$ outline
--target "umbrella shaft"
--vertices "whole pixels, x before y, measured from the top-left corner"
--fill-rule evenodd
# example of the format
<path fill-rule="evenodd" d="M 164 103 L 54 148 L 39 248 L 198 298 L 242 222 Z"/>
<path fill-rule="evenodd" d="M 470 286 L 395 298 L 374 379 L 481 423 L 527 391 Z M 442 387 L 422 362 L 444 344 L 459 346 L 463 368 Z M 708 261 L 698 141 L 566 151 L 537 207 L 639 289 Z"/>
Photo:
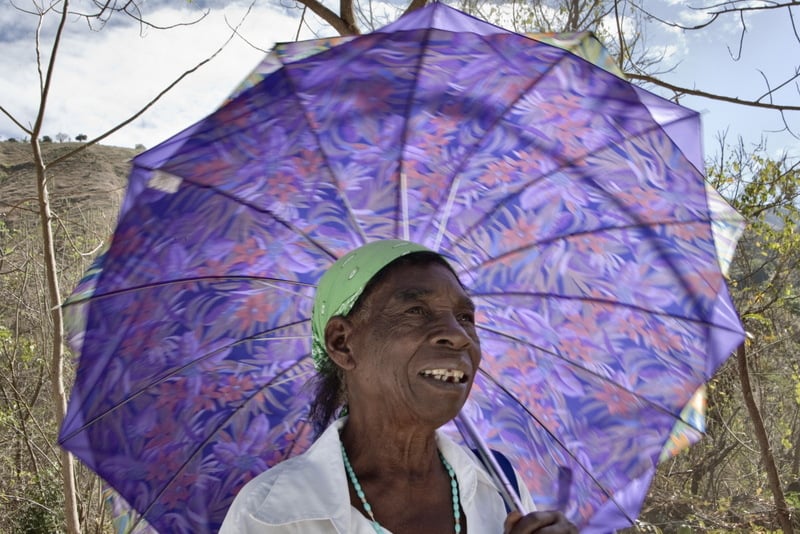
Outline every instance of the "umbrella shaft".
<path fill-rule="evenodd" d="M 518 511 L 523 514 L 525 514 L 521 501 L 504 471 L 472 422 L 466 415 L 460 413 L 457 418 L 457 426 L 462 434 L 466 433 L 466 438 L 473 443 L 481 457 L 484 465 L 488 468 L 489 472 L 499 489 L 501 494 L 509 509 Z"/>

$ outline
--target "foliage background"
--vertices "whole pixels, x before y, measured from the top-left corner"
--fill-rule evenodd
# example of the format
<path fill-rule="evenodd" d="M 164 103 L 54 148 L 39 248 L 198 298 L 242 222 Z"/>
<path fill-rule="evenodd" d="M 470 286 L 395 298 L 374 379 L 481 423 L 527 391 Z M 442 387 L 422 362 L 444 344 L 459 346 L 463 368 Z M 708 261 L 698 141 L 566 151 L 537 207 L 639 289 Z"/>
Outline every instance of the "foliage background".
<path fill-rule="evenodd" d="M 733 263 L 730 283 L 735 302 L 752 337 L 747 345 L 745 358 L 732 358 L 709 385 L 708 426 L 706 439 L 660 467 L 642 514 L 640 530 L 672 532 L 777 532 L 779 505 L 767 474 L 762 436 L 774 461 L 794 529 L 800 529 L 800 366 L 797 355 L 800 343 L 800 268 L 799 166 L 761 145 L 753 146 L 722 137 L 714 161 L 708 161 L 708 178 L 749 221 Z M 41 193 L 36 186 L 43 177 L 51 198 L 53 241 L 62 300 L 66 296 L 99 250 L 108 243 L 125 184 L 132 149 L 97 145 L 59 159 L 83 144 L 69 142 L 69 134 L 41 131 L 41 120 L 18 120 L 20 142 L 0 142 L 0 510 L 0 532 L 57 532 L 65 530 L 61 466 L 63 460 L 56 445 L 55 399 L 49 392 L 53 378 L 53 325 L 42 242 Z M 637 82 L 659 85 L 660 58 L 649 53 L 645 34 L 635 31 L 624 36 L 606 21 L 620 11 L 643 28 L 651 16 L 640 1 L 556 0 L 534 4 L 515 4 L 518 31 L 592 29 L 606 42 L 621 66 Z M 111 532 L 111 526 L 101 483 L 79 465 L 76 472 L 79 522 L 83 532 Z M 369 28 L 363 12 L 354 17 L 353 2 L 343 0 L 323 18 L 342 33 Z M 787 8 L 795 2 L 772 2 L 753 8 L 739 2 L 720 2 L 707 8 L 735 16 L 745 9 Z M 464 0 L 458 7 L 477 12 L 484 18 L 500 17 L 491 4 Z M 137 4 L 109 2 L 107 16 L 142 16 L 141 12 L 116 11 L 118 6 Z M 314 0 L 301 0 L 298 5 L 316 12 L 322 4 Z M 676 100 L 691 91 L 691 87 L 673 93 Z M 39 111 L 43 115 L 47 84 L 42 84 L 43 102 Z M 752 397 L 758 418 L 744 400 Z M 44 171 L 38 165 L 59 160 Z M 104 139 L 104 134 L 92 138 L 90 144 Z M 72 365 L 67 361 L 67 384 Z M 59 13 L 43 10 L 42 16 Z M 66 7 L 67 1 L 51 4 Z"/>

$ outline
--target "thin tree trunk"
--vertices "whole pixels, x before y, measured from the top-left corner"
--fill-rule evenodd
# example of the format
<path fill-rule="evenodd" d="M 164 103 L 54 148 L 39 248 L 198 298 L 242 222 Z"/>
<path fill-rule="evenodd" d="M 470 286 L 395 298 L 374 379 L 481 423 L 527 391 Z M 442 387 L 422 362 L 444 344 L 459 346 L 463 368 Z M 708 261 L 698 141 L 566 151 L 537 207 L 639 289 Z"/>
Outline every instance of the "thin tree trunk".
<path fill-rule="evenodd" d="M 40 14 L 36 35 L 36 49 L 40 80 L 40 99 L 37 117 L 31 132 L 31 144 L 37 179 L 37 187 L 44 263 L 47 291 L 47 297 L 52 325 L 51 387 L 56 424 L 59 429 L 66 414 L 67 401 L 64 384 L 63 371 L 64 349 L 63 350 L 64 328 L 52 225 L 52 215 L 47 184 L 46 164 L 42 154 L 39 139 L 43 124 L 57 55 L 64 30 L 70 11 L 69 0 L 63 0 L 59 21 L 46 70 L 42 72 L 42 59 L 39 39 L 41 33 L 44 13 Z M 73 457 L 66 449 L 60 448 L 60 454 L 65 522 L 68 534 L 80 534 L 80 526 L 77 505 L 77 495 L 75 482 Z"/>
<path fill-rule="evenodd" d="M 791 470 L 790 472 L 793 478 L 800 476 L 800 410 L 797 406 L 795 409 L 795 413 L 792 433 L 794 446 L 791 466 Z M 800 404 L 800 396 L 797 400 L 798 404 Z"/>
<path fill-rule="evenodd" d="M 737 350 L 737 359 L 739 375 L 744 398 L 761 452 L 763 461 L 767 472 L 768 480 L 773 496 L 780 525 L 784 534 L 793 534 L 794 532 L 791 520 L 782 488 L 781 483 L 762 418 L 758 407 L 754 399 L 750 379 L 744 342 Z"/>
<path fill-rule="evenodd" d="M 37 174 L 37 184 L 40 220 L 42 230 L 44 262 L 52 331 L 51 379 L 53 403 L 57 426 L 60 427 L 66 413 L 67 400 L 64 384 L 63 371 L 64 349 L 63 351 L 64 326 L 52 228 L 52 216 L 47 185 L 46 169 L 38 139 L 34 136 L 31 141 Z M 67 532 L 71 534 L 80 534 L 80 529 L 76 493 L 73 456 L 62 447 L 60 454 L 62 473 L 62 485 L 64 497 L 64 509 Z"/>

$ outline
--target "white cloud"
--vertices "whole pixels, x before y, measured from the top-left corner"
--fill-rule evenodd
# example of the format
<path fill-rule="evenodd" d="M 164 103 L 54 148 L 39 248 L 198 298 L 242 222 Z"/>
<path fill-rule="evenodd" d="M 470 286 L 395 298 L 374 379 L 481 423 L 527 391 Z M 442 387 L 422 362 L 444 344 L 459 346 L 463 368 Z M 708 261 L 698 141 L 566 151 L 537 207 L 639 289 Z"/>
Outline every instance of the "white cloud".
<path fill-rule="evenodd" d="M 195 26 L 165 31 L 147 29 L 141 37 L 137 25 L 122 24 L 122 16 L 99 31 L 90 31 L 82 20 L 71 17 L 59 55 L 43 133 L 54 137 L 57 133 L 98 135 L 130 116 L 185 70 L 195 65 L 219 47 L 230 33 L 224 17 L 236 25 L 247 7 L 245 0 L 195 0 L 188 2 L 169 0 L 149 0 L 141 5 L 151 9 L 147 16 L 164 24 L 196 17 L 207 5 L 212 8 L 208 17 Z M 666 82 L 744 98 L 755 98 L 765 91 L 760 69 L 775 83 L 789 77 L 796 67 L 800 49 L 786 17 L 776 13 L 765 13 L 749 18 L 742 61 L 732 62 L 727 47 L 738 47 L 738 19 L 719 20 L 708 30 L 691 32 L 644 21 L 649 52 L 665 54 L 668 66 L 677 65 L 674 71 L 664 75 Z M 103 142 L 131 147 L 139 143 L 152 147 L 213 111 L 264 55 L 237 38 L 216 59 L 192 75 L 143 116 Z M 22 14 L 8 2 L 0 2 L 0 104 L 26 126 L 34 121 L 40 92 L 33 45 L 36 18 Z M 729 125 L 733 133 L 758 136 L 764 129 L 781 129 L 780 115 L 766 111 L 748 113 L 741 106 L 723 105 L 709 100 L 685 97 L 681 102 L 708 112 L 703 115 L 708 137 Z M 266 51 L 277 41 L 294 41 L 301 11 L 289 7 L 259 2 L 240 30 L 244 38 Z M 680 1 L 664 0 L 651 5 L 667 20 L 688 20 L 697 14 Z M 399 11 L 393 0 L 373 3 L 375 24 L 381 26 Z M 311 38 L 322 27 L 328 36 L 333 32 L 309 13 L 306 18 L 312 28 L 302 27 L 301 39 Z M 0 138 L 24 136 L 9 119 L 0 113 Z M 49 16 L 43 32 L 43 51 L 48 49 L 57 17 Z M 494 13 L 510 28 L 510 4 L 496 3 Z M 800 149 L 795 138 L 772 136 L 796 154 Z M 796 102 L 793 84 L 776 96 L 781 102 Z M 627 36 L 636 30 L 635 20 L 625 17 L 621 23 Z M 795 130 L 800 130 L 797 112 L 786 116 Z M 614 19 L 605 23 L 616 34 Z M 89 5 L 90 0 L 73 0 Z"/>
<path fill-rule="evenodd" d="M 88 31 L 84 21 L 69 22 L 58 54 L 43 133 L 52 137 L 61 131 L 73 136 L 82 133 L 93 138 L 131 116 L 181 74 L 214 53 L 232 33 L 228 25 L 236 25 L 244 15 L 246 6 L 234 4 L 222 10 L 214 10 L 198 24 L 164 31 L 146 29 L 141 33 L 137 24 L 110 25 L 100 31 Z M 239 38 L 235 39 L 211 62 L 192 74 L 143 116 L 107 139 L 105 143 L 131 147 L 139 143 L 151 146 L 190 125 L 215 109 L 263 57 L 263 52 L 252 47 Z M 4 53 L 0 59 L 0 71 L 16 73 L 12 78 L 4 76 L 0 84 L 3 106 L 21 122 L 28 125 L 33 122 L 38 104 L 39 85 L 34 60 L 32 29 L 21 39 L 4 44 Z M 267 7 L 253 10 L 240 29 L 240 34 L 260 49 L 270 49 L 275 42 L 294 40 L 299 21 L 276 9 Z M 148 19 L 164 25 L 197 18 L 198 11 L 189 7 L 177 8 L 173 4 L 152 13 Z M 5 117 L 0 115 L 0 136 L 21 138 L 25 135 Z M 35 23 L 35 17 L 26 17 L 29 26 Z M 311 37 L 309 30 L 305 29 L 301 36 Z M 2 17 L 9 18 L 8 11 L 4 9 Z M 43 50 L 51 43 L 43 40 Z M 17 14 L 17 25 L 24 20 Z"/>

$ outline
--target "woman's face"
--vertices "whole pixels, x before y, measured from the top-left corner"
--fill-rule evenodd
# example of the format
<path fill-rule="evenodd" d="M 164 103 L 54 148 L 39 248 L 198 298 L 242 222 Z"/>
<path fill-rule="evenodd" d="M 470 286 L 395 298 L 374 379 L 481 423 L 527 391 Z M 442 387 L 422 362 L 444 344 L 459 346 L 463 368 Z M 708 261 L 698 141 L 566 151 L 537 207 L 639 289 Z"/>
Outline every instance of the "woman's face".
<path fill-rule="evenodd" d="M 398 267 L 374 287 L 363 303 L 361 310 L 352 316 L 352 331 L 349 345 L 356 366 L 346 374 L 350 411 L 368 411 L 370 417 L 380 417 L 398 424 L 407 423 L 438 427 L 455 417 L 467 398 L 480 362 L 481 352 L 475 325 L 475 311 L 473 303 L 451 271 L 441 264 L 432 264 Z"/>

